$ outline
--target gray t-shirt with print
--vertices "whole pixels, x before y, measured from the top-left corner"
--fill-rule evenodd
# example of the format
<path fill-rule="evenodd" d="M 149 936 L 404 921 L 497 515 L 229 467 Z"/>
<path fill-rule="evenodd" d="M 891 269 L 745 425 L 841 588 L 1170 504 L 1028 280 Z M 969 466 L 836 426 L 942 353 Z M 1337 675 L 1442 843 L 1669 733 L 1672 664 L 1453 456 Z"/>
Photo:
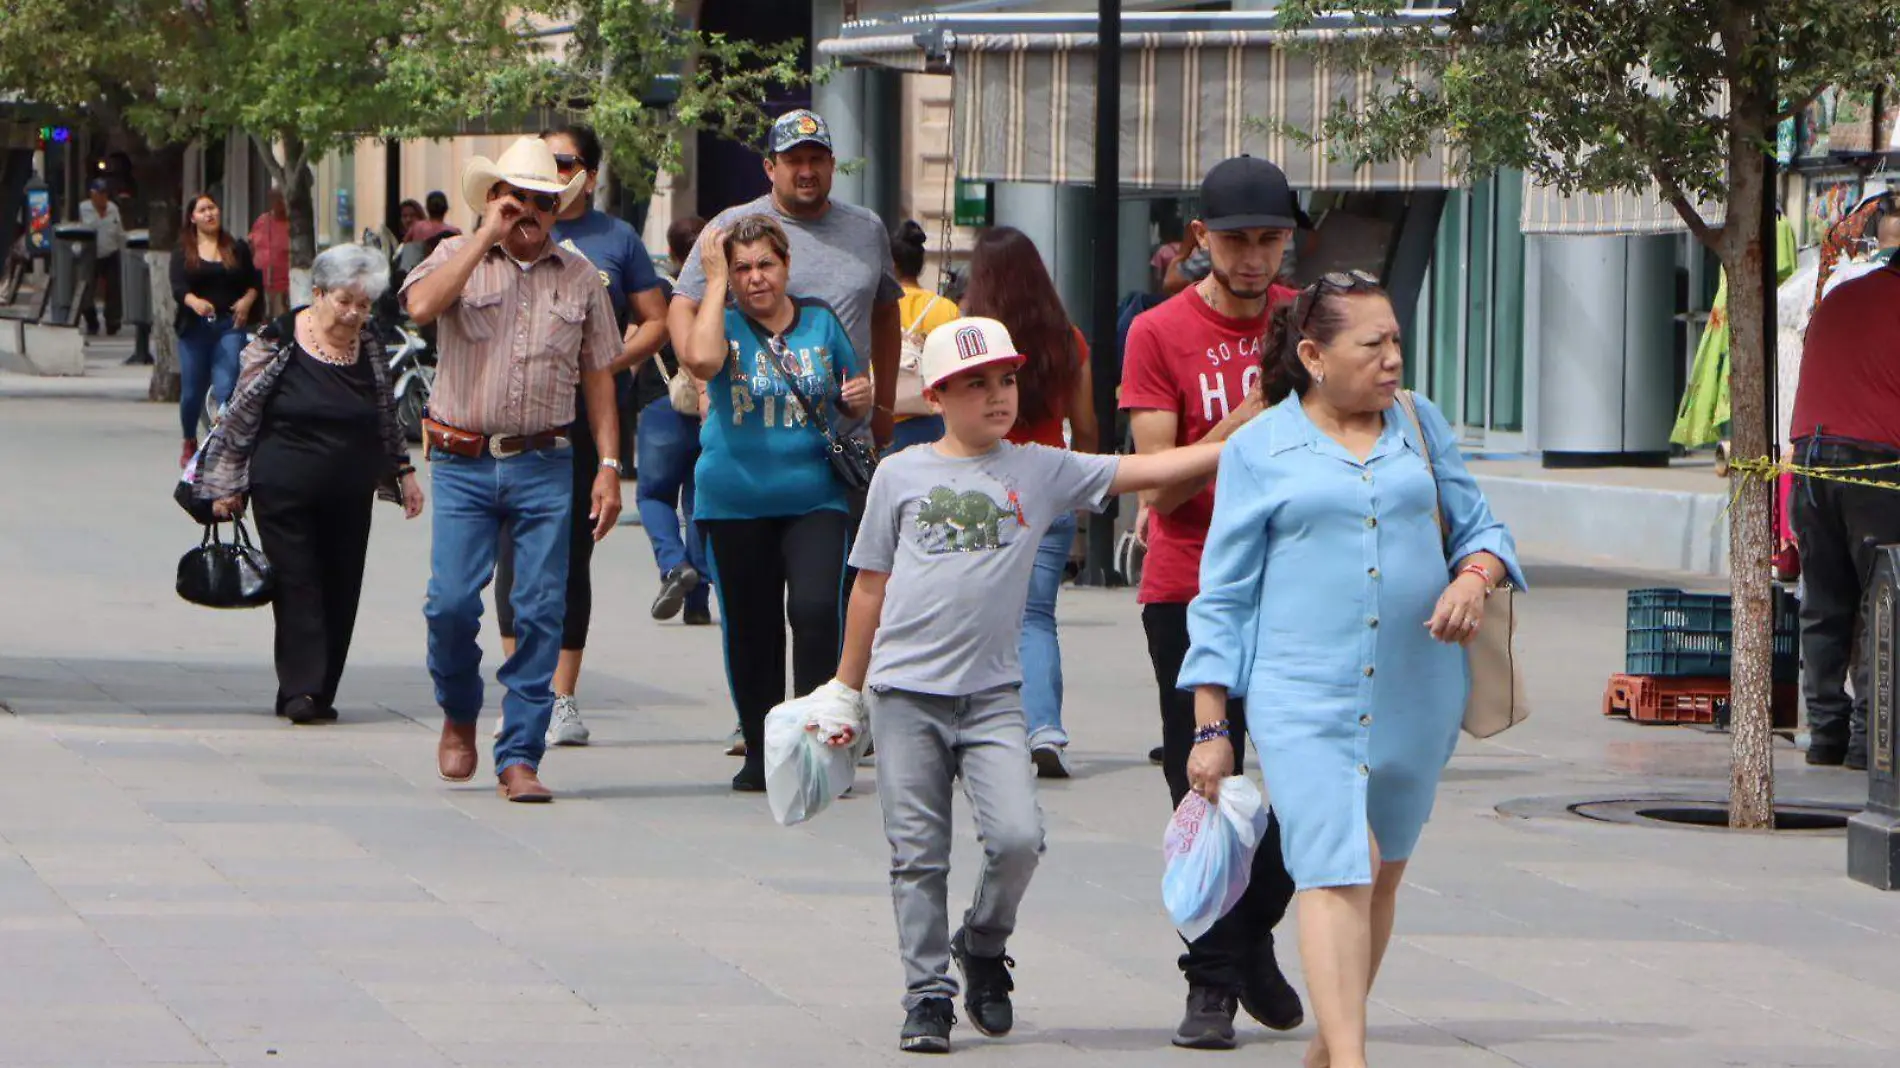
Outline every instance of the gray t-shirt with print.
<path fill-rule="evenodd" d="M 1022 681 L 1018 647 L 1028 589 L 1040 541 L 1056 518 L 1080 508 L 1099 511 L 1106 503 L 1120 457 L 1083 454 L 1037 445 L 1001 444 L 981 457 L 947 457 L 928 444 L 911 447 L 884 461 L 875 473 L 850 564 L 858 569 L 890 574 L 866 685 L 944 696 L 964 696 Z"/>
<path fill-rule="evenodd" d="M 791 249 L 789 291 L 792 296 L 820 298 L 832 307 L 843 324 L 862 367 L 871 367 L 871 313 L 876 304 L 897 302 L 903 293 L 895 275 L 889 234 L 878 216 L 865 208 L 833 200 L 825 214 L 812 221 L 781 214 L 769 193 L 753 201 L 722 211 L 710 224 L 728 230 L 737 218 L 764 213 L 776 219 L 786 231 Z M 699 301 L 705 294 L 705 279 L 697 244 L 679 273 L 674 294 Z"/>

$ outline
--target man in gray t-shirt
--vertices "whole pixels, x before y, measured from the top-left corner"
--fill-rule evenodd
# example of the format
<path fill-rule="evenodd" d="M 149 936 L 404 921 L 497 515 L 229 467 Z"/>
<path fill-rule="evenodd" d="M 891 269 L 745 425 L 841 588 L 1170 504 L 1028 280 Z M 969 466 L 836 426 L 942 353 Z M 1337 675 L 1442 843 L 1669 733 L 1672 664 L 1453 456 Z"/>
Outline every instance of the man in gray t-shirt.
<path fill-rule="evenodd" d="M 1003 442 L 988 454 L 971 458 L 948 457 L 929 447 L 912 447 L 885 460 L 874 479 L 850 562 L 857 569 L 890 574 L 866 685 L 941 696 L 963 696 L 1022 682 L 1018 648 L 1029 583 L 1040 539 L 1056 518 L 1079 508 L 1101 510 L 1121 458 Z"/>
<path fill-rule="evenodd" d="M 823 300 L 835 310 L 848 333 L 861 366 L 869 363 L 877 391 L 872 427 L 880 448 L 889 442 L 896 372 L 901 343 L 897 306 L 902 291 L 895 274 L 888 232 L 874 212 L 829 198 L 836 166 L 827 125 L 817 114 L 799 109 L 778 118 L 771 131 L 765 168 L 774 190 L 754 201 L 722 211 L 709 225 L 726 231 L 740 216 L 770 214 L 784 227 L 791 244 L 789 293 Z M 697 244 L 679 273 L 668 322 L 676 352 L 685 350 L 685 340 L 705 292 L 705 279 Z"/>

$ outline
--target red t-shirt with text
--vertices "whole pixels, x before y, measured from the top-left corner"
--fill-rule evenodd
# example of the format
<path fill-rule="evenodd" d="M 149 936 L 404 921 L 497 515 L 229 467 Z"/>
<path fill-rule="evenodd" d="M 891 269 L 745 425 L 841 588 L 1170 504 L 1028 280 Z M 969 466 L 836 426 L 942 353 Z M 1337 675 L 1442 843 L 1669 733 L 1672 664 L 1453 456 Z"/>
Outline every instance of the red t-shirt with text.
<path fill-rule="evenodd" d="M 1212 309 L 1192 286 L 1133 320 L 1126 340 L 1120 400 L 1122 410 L 1170 410 L 1179 416 L 1176 446 L 1198 442 L 1240 404 L 1261 378 L 1261 354 L 1269 313 L 1246 319 L 1232 319 Z M 1171 513 L 1152 517 L 1138 598 L 1139 603 L 1186 604 L 1198 594 L 1201 556 L 1212 515 L 1214 496 L 1212 486 Z M 1297 298 L 1297 290 L 1275 285 L 1269 291 L 1268 309 Z"/>

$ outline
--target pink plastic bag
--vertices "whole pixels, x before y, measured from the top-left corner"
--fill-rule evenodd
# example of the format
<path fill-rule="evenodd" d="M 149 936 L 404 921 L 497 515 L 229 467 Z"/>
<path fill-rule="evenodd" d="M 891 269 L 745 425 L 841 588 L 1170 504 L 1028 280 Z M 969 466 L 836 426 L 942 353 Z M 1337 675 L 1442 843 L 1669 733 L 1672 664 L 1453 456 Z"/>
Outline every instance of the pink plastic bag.
<path fill-rule="evenodd" d="M 1177 930 L 1190 942 L 1200 937 L 1238 903 L 1249 883 L 1254 852 L 1266 831 L 1269 819 L 1258 787 L 1243 775 L 1223 779 L 1218 792 L 1218 805 L 1211 805 L 1197 793 L 1189 793 L 1175 812 L 1164 836 L 1165 865 L 1162 881 L 1163 901 Z"/>

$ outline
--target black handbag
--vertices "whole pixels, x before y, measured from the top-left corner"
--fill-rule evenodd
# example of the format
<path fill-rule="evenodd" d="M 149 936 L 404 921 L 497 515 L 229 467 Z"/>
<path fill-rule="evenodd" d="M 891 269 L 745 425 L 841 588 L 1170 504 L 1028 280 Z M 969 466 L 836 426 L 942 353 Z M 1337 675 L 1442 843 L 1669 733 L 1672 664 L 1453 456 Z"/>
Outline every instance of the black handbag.
<path fill-rule="evenodd" d="M 827 456 L 833 471 L 851 493 L 862 494 L 868 490 L 878 463 L 878 455 L 871 444 L 856 436 L 838 434 L 824 410 L 812 401 L 799 384 L 797 374 L 784 365 L 793 358 L 782 338 L 768 333 L 749 317 L 745 317 L 748 325 L 773 357 L 775 369 L 805 413 L 808 420 L 821 432 L 827 444 Z M 843 380 L 843 370 L 833 365 L 841 384 Z"/>
<path fill-rule="evenodd" d="M 264 554 L 252 545 L 247 529 L 242 520 L 234 520 L 234 535 L 230 542 L 219 540 L 217 523 L 205 524 L 201 545 L 185 553 L 178 563 L 176 589 L 182 599 L 201 606 L 223 609 L 262 607 L 271 603 L 275 590 L 274 575 Z"/>

